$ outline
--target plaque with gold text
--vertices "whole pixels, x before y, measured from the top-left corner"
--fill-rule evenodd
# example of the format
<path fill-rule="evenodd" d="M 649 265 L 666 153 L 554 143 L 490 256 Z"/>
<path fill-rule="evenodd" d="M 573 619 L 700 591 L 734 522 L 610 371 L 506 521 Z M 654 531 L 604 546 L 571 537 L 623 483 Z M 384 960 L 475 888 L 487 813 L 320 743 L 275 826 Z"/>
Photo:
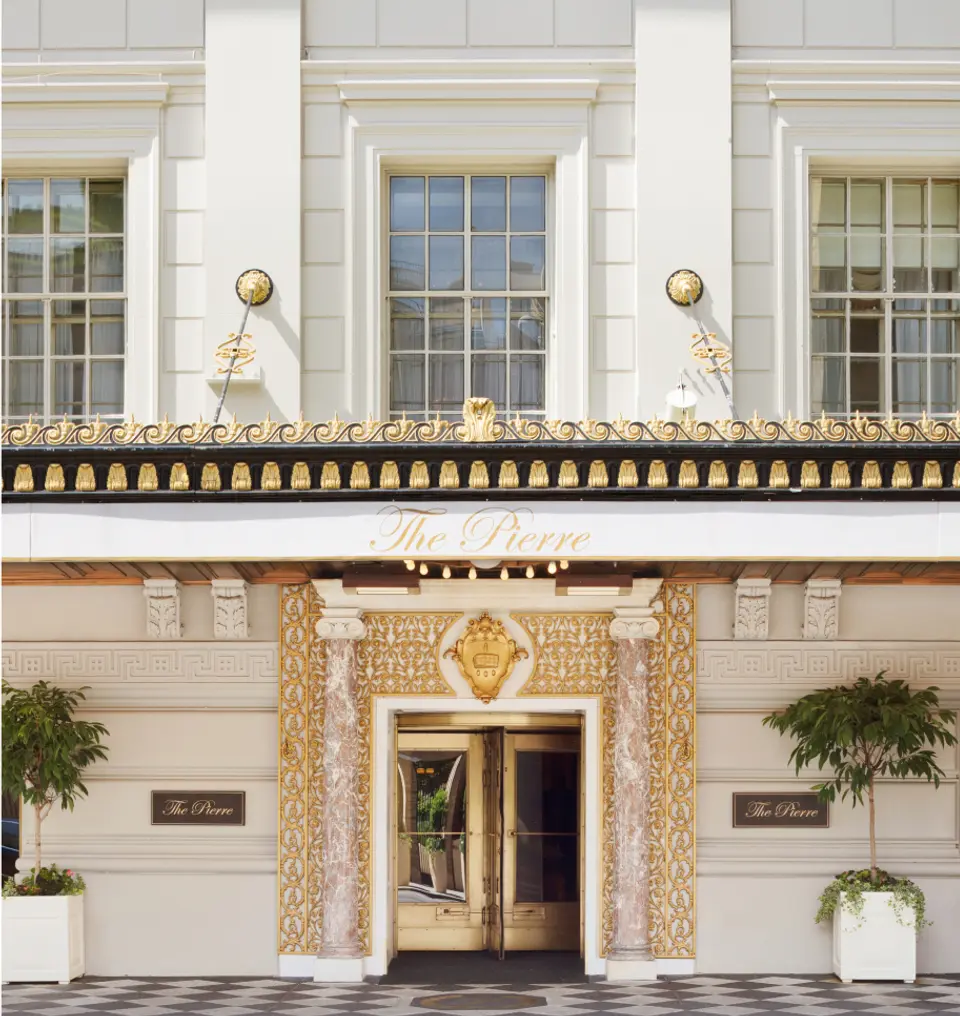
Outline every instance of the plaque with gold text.
<path fill-rule="evenodd" d="M 245 825 L 245 792 L 203 791 L 151 791 L 151 825 Z"/>
<path fill-rule="evenodd" d="M 816 793 L 803 792 L 799 793 L 733 793 L 733 827 L 738 828 L 761 827 L 772 828 L 829 828 L 829 803 L 821 801 Z"/>

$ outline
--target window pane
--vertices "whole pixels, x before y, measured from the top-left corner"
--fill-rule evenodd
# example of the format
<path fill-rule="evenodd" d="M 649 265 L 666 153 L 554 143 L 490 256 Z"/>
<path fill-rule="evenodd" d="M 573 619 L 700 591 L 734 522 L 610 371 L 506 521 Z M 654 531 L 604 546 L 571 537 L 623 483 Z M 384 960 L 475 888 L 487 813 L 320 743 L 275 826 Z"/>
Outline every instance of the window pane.
<path fill-rule="evenodd" d="M 510 410 L 520 412 L 541 410 L 545 409 L 545 360 L 543 355 L 514 355 L 510 361 Z"/>
<path fill-rule="evenodd" d="M 472 357 L 472 374 L 471 395 L 477 397 L 492 398 L 498 411 L 503 411 L 506 407 L 506 355 L 497 355 L 483 354 Z"/>
<path fill-rule="evenodd" d="M 50 184 L 51 218 L 50 227 L 52 233 L 84 233 L 86 229 L 85 202 L 85 181 L 72 179 L 51 179 Z"/>
<path fill-rule="evenodd" d="M 813 353 L 838 352 L 844 352 L 846 348 L 846 324 L 843 316 L 829 316 L 814 315 L 812 322 L 812 349 Z"/>
<path fill-rule="evenodd" d="M 882 288 L 883 268 L 883 241 L 880 235 L 854 235 L 851 239 L 851 275 L 852 289 L 856 291 L 878 291 Z"/>
<path fill-rule="evenodd" d="M 960 292 L 960 274 L 957 269 L 960 264 L 960 238 L 954 237 L 933 237 L 932 242 L 932 288 L 934 292 Z"/>
<path fill-rule="evenodd" d="M 931 413 L 955 413 L 960 405 L 960 370 L 958 370 L 958 361 L 954 359 L 932 359 L 931 364 Z"/>
<path fill-rule="evenodd" d="M 813 357 L 811 372 L 812 396 L 812 411 L 815 416 L 823 412 L 828 414 L 843 413 L 846 409 L 846 387 L 845 372 L 846 360 L 838 357 Z"/>
<path fill-rule="evenodd" d="M 815 236 L 811 243 L 811 265 L 812 287 L 814 291 L 825 292 L 843 292 L 847 290 L 846 277 L 846 239 L 842 236 Z"/>
<path fill-rule="evenodd" d="M 449 411 L 462 410 L 464 399 L 464 358 L 458 355 L 434 355 L 429 358 L 429 390 L 430 396 L 428 408 L 432 411 Z"/>
<path fill-rule="evenodd" d="M 19 292 L 38 293 L 43 292 L 43 239 L 13 239 L 8 241 L 8 274 L 7 291 L 13 293 Z"/>
<path fill-rule="evenodd" d="M 423 355 L 400 354 L 391 357 L 390 364 L 391 375 L 390 381 L 391 411 L 423 412 L 425 405 L 425 380 L 424 375 L 425 359 Z"/>
<path fill-rule="evenodd" d="M 903 414 L 918 415 L 926 406 L 926 361 L 918 359 L 910 360 L 894 358 L 892 368 L 892 410 L 894 414 Z"/>
<path fill-rule="evenodd" d="M 464 227 L 464 177 L 431 177 L 429 181 L 429 229 L 439 231 L 462 231 Z"/>
<path fill-rule="evenodd" d="M 401 299 L 390 300 L 391 326 L 391 338 L 390 349 L 395 350 L 422 350 L 424 346 L 424 299 Z"/>
<path fill-rule="evenodd" d="M 429 325 L 430 333 L 430 350 L 464 350 L 464 299 L 434 298 L 429 301 L 430 319 Z"/>
<path fill-rule="evenodd" d="M 851 358 L 851 398 L 850 411 L 875 414 L 882 410 L 883 404 L 882 361 L 876 358 L 870 359 Z"/>
<path fill-rule="evenodd" d="M 54 388 L 53 411 L 54 416 L 80 417 L 85 415 L 84 381 L 86 364 L 82 361 L 53 361 L 53 384 Z"/>
<path fill-rule="evenodd" d="M 431 290 L 464 290 L 463 236 L 430 236 L 429 241 L 429 273 Z"/>
<path fill-rule="evenodd" d="M 8 208 L 7 231 L 12 234 L 42 234 L 44 230 L 43 218 L 44 189 L 42 180 L 15 180 L 7 180 L 7 192 Z"/>
<path fill-rule="evenodd" d="M 960 318 L 956 317 L 950 318 L 940 318 L 934 317 L 931 322 L 931 352 L 935 354 L 960 354 Z"/>
<path fill-rule="evenodd" d="M 390 177 L 390 229 L 396 231 L 424 231 L 424 177 Z"/>
<path fill-rule="evenodd" d="M 91 353 L 95 355 L 122 355 L 125 349 L 124 336 L 124 305 L 122 301 L 96 301 L 91 301 Z"/>
<path fill-rule="evenodd" d="M 883 343 L 884 321 L 879 317 L 865 317 L 852 315 L 850 322 L 850 343 L 851 351 L 855 353 L 878 353 L 883 351 Z"/>
<path fill-rule="evenodd" d="M 926 353 L 926 318 L 917 318 L 895 317 L 893 321 L 893 338 L 892 345 L 894 354 L 921 354 Z"/>
<path fill-rule="evenodd" d="M 895 232 L 910 232 L 923 233 L 926 228 L 926 208 L 927 204 L 926 185 L 925 181 L 894 181 L 893 186 L 893 216 Z"/>
<path fill-rule="evenodd" d="M 478 232 L 506 231 L 506 177 L 473 177 L 471 181 L 471 226 L 473 231 Z"/>
<path fill-rule="evenodd" d="M 424 290 L 425 283 L 424 236 L 399 236 L 395 235 L 390 238 L 390 288 L 397 291 L 412 290 Z"/>
<path fill-rule="evenodd" d="M 505 236 L 484 237 L 475 235 L 472 239 L 472 288 L 479 290 L 506 290 L 506 253 Z"/>
<path fill-rule="evenodd" d="M 43 360 L 16 360 L 6 364 L 9 375 L 9 390 L 10 396 L 8 410 L 10 416 L 44 415 L 43 394 Z"/>
<path fill-rule="evenodd" d="M 934 232 L 955 232 L 960 231 L 960 181 L 934 181 L 932 195 L 932 224 Z"/>
<path fill-rule="evenodd" d="M 123 239 L 90 239 L 90 258 L 91 292 L 122 292 L 124 287 L 123 270 Z"/>
<path fill-rule="evenodd" d="M 471 323 L 471 349 L 478 350 L 504 349 L 506 345 L 506 300 L 499 298 L 476 298 L 472 300 Z M 478 394 L 474 388 L 472 394 Z"/>
<path fill-rule="evenodd" d="M 526 835 L 519 832 L 516 839 L 516 877 L 515 898 L 518 903 L 552 903 L 573 902 L 579 899 L 579 856 L 578 837 L 574 835 Z"/>
<path fill-rule="evenodd" d="M 14 301 L 8 304 L 10 334 L 9 343 L 5 342 L 4 351 L 13 356 L 42 356 L 44 351 L 43 346 L 43 305 L 38 301 Z M 6 313 L 4 319 L 6 325 L 7 318 Z"/>
<path fill-rule="evenodd" d="M 842 180 L 829 180 L 813 179 L 811 187 L 811 220 L 815 229 L 825 232 L 840 232 L 844 231 L 845 219 L 846 181 Z"/>
<path fill-rule="evenodd" d="M 537 232 L 545 230 L 545 177 L 512 177 L 510 181 L 510 230 L 514 232 Z"/>
<path fill-rule="evenodd" d="M 924 254 L 924 239 L 919 236 L 898 236 L 893 239 L 894 265 L 894 292 L 927 292 L 927 278 Z"/>
<path fill-rule="evenodd" d="M 544 337 L 545 301 L 539 299 L 515 298 L 510 301 L 510 348 L 517 350 L 541 350 L 545 348 Z"/>
<path fill-rule="evenodd" d="M 543 290 L 545 286 L 545 238 L 541 236 L 512 236 L 510 242 L 510 289 L 515 290 Z"/>
<path fill-rule="evenodd" d="M 89 185 L 90 215 L 90 233 L 111 233 L 122 234 L 124 230 L 123 180 L 90 180 Z"/>
<path fill-rule="evenodd" d="M 122 360 L 93 360 L 91 364 L 91 415 L 121 415 L 123 411 L 123 382 L 124 364 Z"/>
<path fill-rule="evenodd" d="M 878 232 L 883 229 L 884 215 L 883 217 L 884 205 L 883 195 L 884 185 L 882 180 L 852 180 L 851 185 L 851 228 L 852 232 L 865 231 Z"/>
<path fill-rule="evenodd" d="M 52 305 L 53 350 L 55 356 L 84 356 L 86 344 L 86 303 L 82 301 L 56 300 Z"/>
<path fill-rule="evenodd" d="M 82 292 L 86 291 L 85 276 L 85 239 L 54 239 L 50 241 L 51 247 L 51 291 L 56 292 Z"/>

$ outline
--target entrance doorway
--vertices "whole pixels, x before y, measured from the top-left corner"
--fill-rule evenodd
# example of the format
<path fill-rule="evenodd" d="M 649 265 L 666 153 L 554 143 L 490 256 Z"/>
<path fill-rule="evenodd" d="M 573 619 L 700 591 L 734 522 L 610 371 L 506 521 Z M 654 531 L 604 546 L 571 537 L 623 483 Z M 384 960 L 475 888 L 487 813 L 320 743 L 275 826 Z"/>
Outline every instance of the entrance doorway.
<path fill-rule="evenodd" d="M 430 729 L 400 729 L 397 737 L 396 822 L 396 946 L 399 951 L 483 950 L 502 958 L 507 951 L 582 951 L 583 774 L 579 717 L 566 716 L 555 729 L 546 717 L 504 718 L 479 728 L 472 716 L 472 729 L 437 729 L 435 716 Z"/>

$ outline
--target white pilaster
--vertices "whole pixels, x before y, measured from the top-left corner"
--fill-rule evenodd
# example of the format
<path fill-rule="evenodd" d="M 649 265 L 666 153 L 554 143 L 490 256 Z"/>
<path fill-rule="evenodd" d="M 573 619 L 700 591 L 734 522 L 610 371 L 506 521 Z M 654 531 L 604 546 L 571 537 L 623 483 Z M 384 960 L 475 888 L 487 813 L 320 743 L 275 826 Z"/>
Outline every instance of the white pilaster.
<path fill-rule="evenodd" d="M 182 625 L 180 619 L 180 585 L 175 579 L 149 579 L 144 581 L 143 594 L 146 600 L 146 636 L 151 639 L 180 639 L 182 634 Z"/>
<path fill-rule="evenodd" d="M 809 579 L 805 586 L 804 609 L 803 638 L 809 640 L 833 640 L 839 638 L 839 600 L 841 593 L 841 580 L 833 578 L 826 579 Z"/>
<path fill-rule="evenodd" d="M 246 639 L 249 635 L 247 617 L 247 583 L 241 579 L 224 579 L 211 581 L 211 593 L 214 603 L 214 638 L 227 640 L 234 639 Z"/>
<path fill-rule="evenodd" d="M 769 610 L 772 587 L 770 578 L 739 578 L 736 585 L 736 601 L 734 625 L 734 638 L 738 640 L 767 640 L 769 633 Z"/>

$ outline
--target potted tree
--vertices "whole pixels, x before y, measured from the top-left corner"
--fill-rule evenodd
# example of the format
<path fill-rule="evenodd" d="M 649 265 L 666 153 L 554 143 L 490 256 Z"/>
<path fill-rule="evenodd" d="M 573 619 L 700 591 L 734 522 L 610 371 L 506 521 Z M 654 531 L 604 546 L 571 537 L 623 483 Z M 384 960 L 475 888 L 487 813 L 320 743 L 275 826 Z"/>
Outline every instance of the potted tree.
<path fill-rule="evenodd" d="M 442 834 L 448 801 L 446 788 L 441 787 L 432 793 L 421 794 L 418 804 L 418 824 L 421 832 L 429 834 L 420 837 L 421 844 L 427 852 L 429 870 L 434 891 L 441 895 L 446 893 L 448 886 L 447 857 L 445 847 L 445 838 Z"/>
<path fill-rule="evenodd" d="M 956 745 L 957 739 L 950 728 L 957 716 L 953 711 L 940 709 L 936 686 L 913 692 L 903 680 L 887 680 L 882 671 L 874 678 L 861 677 L 851 685 L 821 689 L 800 699 L 782 712 L 766 716 L 762 722 L 797 741 L 790 757 L 797 773 L 811 765 L 832 770 L 832 778 L 812 787 L 823 801 L 851 798 L 854 807 L 867 801 L 870 867 L 842 872 L 822 891 L 816 921 L 833 920 L 833 970 L 843 982 L 861 979 L 916 980 L 916 933 L 926 922 L 924 893 L 909 879 L 895 877 L 877 867 L 875 790 L 877 778 L 922 778 L 938 786 L 943 773 L 936 760 L 935 748 Z"/>
<path fill-rule="evenodd" d="M 97 759 L 106 759 L 107 749 L 100 741 L 108 732 L 101 723 L 75 719 L 74 714 L 87 689 L 65 690 L 42 681 L 25 690 L 2 683 L 2 790 L 22 799 L 34 811 L 34 867 L 18 879 L 8 878 L 3 885 L 2 923 L 3 937 L 2 975 L 4 981 L 56 981 L 64 983 L 84 974 L 83 917 L 83 879 L 72 870 L 43 864 L 41 831 L 43 821 L 55 804 L 73 811 L 76 800 L 88 794 L 83 781 L 84 770 Z"/>

